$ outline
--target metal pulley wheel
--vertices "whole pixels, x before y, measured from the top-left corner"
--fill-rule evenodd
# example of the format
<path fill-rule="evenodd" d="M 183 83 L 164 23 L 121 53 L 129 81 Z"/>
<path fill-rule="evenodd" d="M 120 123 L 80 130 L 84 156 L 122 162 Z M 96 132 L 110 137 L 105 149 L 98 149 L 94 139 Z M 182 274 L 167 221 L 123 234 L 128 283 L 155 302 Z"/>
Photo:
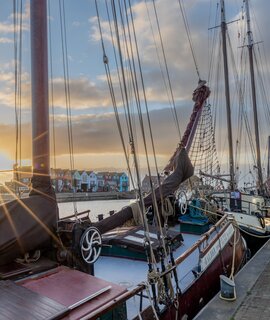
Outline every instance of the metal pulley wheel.
<path fill-rule="evenodd" d="M 102 240 L 101 235 L 98 229 L 94 227 L 90 226 L 92 227 L 87 228 L 82 235 L 80 240 L 80 244 L 81 254 L 84 261 L 88 264 L 93 264 L 99 257 L 101 252 L 102 246 Z"/>
<path fill-rule="evenodd" d="M 184 191 L 180 191 L 178 195 L 178 203 L 180 210 L 181 214 L 183 215 L 185 214 L 187 209 L 187 205 L 188 201 L 187 200 L 187 196 L 185 192 Z"/>

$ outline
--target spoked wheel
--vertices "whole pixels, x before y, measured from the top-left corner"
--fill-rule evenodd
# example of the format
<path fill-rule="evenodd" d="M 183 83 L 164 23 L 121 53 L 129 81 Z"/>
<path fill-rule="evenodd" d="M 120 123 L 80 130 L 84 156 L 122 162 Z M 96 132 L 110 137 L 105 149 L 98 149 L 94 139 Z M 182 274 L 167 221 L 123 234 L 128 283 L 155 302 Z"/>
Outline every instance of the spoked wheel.
<path fill-rule="evenodd" d="M 102 240 L 101 235 L 98 229 L 94 227 L 88 227 L 84 232 L 81 237 L 80 243 L 81 253 L 83 260 L 88 264 L 93 264 L 99 257 L 101 252 L 102 244 Z"/>
<path fill-rule="evenodd" d="M 180 210 L 181 214 L 184 215 L 186 213 L 187 209 L 187 196 L 185 192 L 184 191 L 180 191 L 178 195 L 178 203 Z"/>

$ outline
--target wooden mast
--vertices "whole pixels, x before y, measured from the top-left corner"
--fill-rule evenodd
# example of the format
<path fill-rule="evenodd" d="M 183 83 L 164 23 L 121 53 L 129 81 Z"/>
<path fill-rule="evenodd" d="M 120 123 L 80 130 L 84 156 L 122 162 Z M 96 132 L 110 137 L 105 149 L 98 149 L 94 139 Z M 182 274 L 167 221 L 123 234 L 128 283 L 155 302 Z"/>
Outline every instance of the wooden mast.
<path fill-rule="evenodd" d="M 49 125 L 48 91 L 48 66 L 47 33 L 47 0 L 32 0 L 30 3 L 30 9 L 31 13 L 30 17 L 31 23 L 31 49 L 32 99 L 32 140 L 33 177 L 32 179 L 33 193 L 39 190 L 42 191 L 47 191 L 51 189 L 50 176 L 50 164 Z"/>
<path fill-rule="evenodd" d="M 227 49 L 227 45 L 226 36 L 227 28 L 225 16 L 225 9 L 224 0 L 220 0 L 221 8 L 221 29 L 222 39 L 223 61 L 224 68 L 225 90 L 226 105 L 227 117 L 228 138 L 229 150 L 229 158 L 230 184 L 230 189 L 233 190 L 235 189 L 235 176 L 234 165 L 233 148 L 232 135 L 231 112 L 230 98 L 229 75 L 228 68 Z"/>
<path fill-rule="evenodd" d="M 256 146 L 257 168 L 258 172 L 258 190 L 261 195 L 263 192 L 263 185 L 262 168 L 261 164 L 260 145 L 260 140 L 258 124 L 258 114 L 257 110 L 256 91 L 255 77 L 254 72 L 253 49 L 253 40 L 250 21 L 249 0 L 245 0 L 246 9 L 247 25 L 248 48 L 249 58 L 250 71 L 251 83 L 252 101 L 254 118 L 254 120 L 255 140 Z"/>

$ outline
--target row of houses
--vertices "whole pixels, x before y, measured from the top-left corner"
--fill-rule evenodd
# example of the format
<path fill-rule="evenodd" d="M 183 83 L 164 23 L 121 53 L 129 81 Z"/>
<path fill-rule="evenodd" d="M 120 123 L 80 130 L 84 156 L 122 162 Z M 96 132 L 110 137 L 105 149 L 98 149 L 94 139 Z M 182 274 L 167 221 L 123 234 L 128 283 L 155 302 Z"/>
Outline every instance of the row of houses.
<path fill-rule="evenodd" d="M 129 191 L 129 178 L 125 172 L 98 172 L 83 170 L 54 169 L 52 167 L 51 172 L 51 180 L 56 192 L 92 192 L 113 191 L 117 191 L 122 192 Z M 19 187 L 20 188 L 24 189 L 31 184 L 32 171 L 32 166 L 25 166 L 14 170 L 13 181 L 18 181 L 22 183 L 25 187 L 18 183 Z M 11 184 L 11 182 L 5 184 Z"/>
<path fill-rule="evenodd" d="M 51 168 L 51 180 L 56 192 L 93 192 L 114 191 L 125 192 L 130 190 L 129 178 L 125 172 L 96 172 L 89 170 L 82 170 L 56 169 Z M 32 173 L 32 167 L 30 166 L 14 167 L 13 180 L 5 183 L 6 187 L 14 191 L 18 190 L 27 192 L 31 183 Z M 146 174 L 142 180 L 142 189 L 143 193 L 149 193 L 151 190 L 151 183 L 155 189 L 159 184 L 157 176 L 151 176 L 151 182 L 149 176 Z M 6 192 L 6 188 L 0 186 L 0 193 Z M 165 176 L 160 176 L 160 181 L 163 182 Z M 19 180 L 19 184 L 15 182 Z"/>
<path fill-rule="evenodd" d="M 77 192 L 83 192 L 87 191 L 92 192 L 113 191 L 117 191 L 122 192 L 129 191 L 129 178 L 125 172 L 102 172 L 71 170 L 51 169 L 51 176 L 52 182 L 55 187 L 56 191 L 60 192 L 73 190 Z"/>

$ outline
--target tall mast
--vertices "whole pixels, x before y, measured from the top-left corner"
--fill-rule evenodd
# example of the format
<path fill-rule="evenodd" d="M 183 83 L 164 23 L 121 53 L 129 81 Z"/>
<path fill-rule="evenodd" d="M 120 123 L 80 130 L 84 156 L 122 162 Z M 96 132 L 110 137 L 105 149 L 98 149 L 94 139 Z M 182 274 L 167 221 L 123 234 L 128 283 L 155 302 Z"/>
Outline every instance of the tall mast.
<path fill-rule="evenodd" d="M 224 67 L 225 89 L 226 104 L 227 118 L 228 137 L 229 151 L 229 157 L 230 183 L 230 189 L 233 190 L 235 189 L 235 179 L 234 164 L 233 151 L 232 132 L 231 113 L 230 96 L 229 79 L 228 70 L 227 47 L 226 35 L 227 29 L 226 21 L 225 16 L 225 9 L 224 0 L 220 0 L 221 8 L 221 28 L 222 38 L 223 60 Z"/>
<path fill-rule="evenodd" d="M 50 161 L 49 157 L 50 153 L 49 138 L 49 119 L 48 96 L 48 65 L 47 42 L 47 4 L 46 0 L 31 0 L 30 4 L 31 16 L 30 14 L 31 36 L 31 71 L 32 77 L 31 81 L 32 85 L 32 141 L 33 176 L 32 181 L 33 189 L 42 191 L 50 185 L 49 171 L 50 173 Z"/>
<path fill-rule="evenodd" d="M 267 163 L 267 181 L 270 177 L 270 136 L 268 136 L 268 156 L 267 160 L 268 158 Z"/>
<path fill-rule="evenodd" d="M 254 119 L 255 138 L 256 148 L 257 162 L 258 178 L 258 182 L 259 192 L 262 193 L 263 191 L 263 184 L 262 169 L 261 164 L 260 145 L 260 141 L 258 123 L 257 103 L 256 98 L 256 89 L 254 72 L 253 51 L 253 38 L 251 29 L 250 16 L 249 5 L 249 1 L 245 0 L 246 9 L 247 25 L 248 48 L 249 58 L 250 70 L 251 84 L 252 96 L 252 100 Z"/>

